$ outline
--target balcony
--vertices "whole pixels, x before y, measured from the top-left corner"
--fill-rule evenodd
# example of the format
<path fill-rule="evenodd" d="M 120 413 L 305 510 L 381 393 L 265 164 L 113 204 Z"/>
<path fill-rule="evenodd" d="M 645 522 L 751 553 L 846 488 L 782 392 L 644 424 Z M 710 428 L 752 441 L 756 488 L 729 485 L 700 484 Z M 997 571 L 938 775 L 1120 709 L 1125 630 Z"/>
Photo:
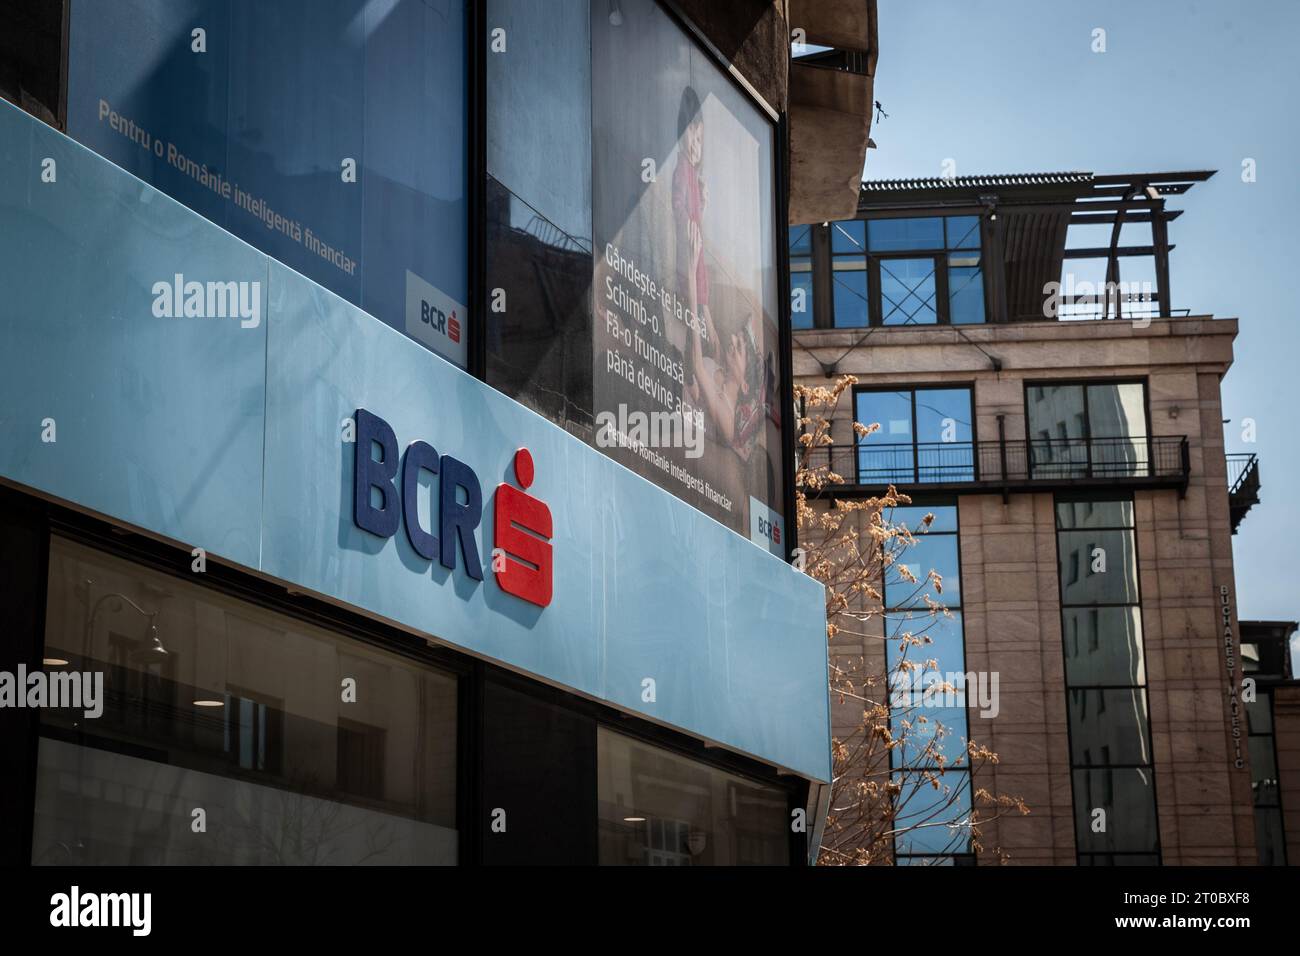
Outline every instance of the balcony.
<path fill-rule="evenodd" d="M 1014 491 L 1042 491 L 1113 487 L 1140 488 L 1175 488 L 1184 493 L 1190 472 L 1189 444 L 1185 435 L 1136 438 L 1050 439 L 939 443 L 871 444 L 832 446 L 814 450 L 809 461 L 811 467 L 826 466 L 843 480 L 836 487 L 849 494 L 874 494 L 891 484 L 901 491 L 1000 492 L 1005 497 Z"/>
<path fill-rule="evenodd" d="M 1241 522 L 1252 507 L 1260 502 L 1259 494 L 1261 485 L 1259 463 L 1256 454 L 1230 454 L 1226 456 L 1228 472 L 1230 516 L 1231 531 L 1235 535 Z"/>

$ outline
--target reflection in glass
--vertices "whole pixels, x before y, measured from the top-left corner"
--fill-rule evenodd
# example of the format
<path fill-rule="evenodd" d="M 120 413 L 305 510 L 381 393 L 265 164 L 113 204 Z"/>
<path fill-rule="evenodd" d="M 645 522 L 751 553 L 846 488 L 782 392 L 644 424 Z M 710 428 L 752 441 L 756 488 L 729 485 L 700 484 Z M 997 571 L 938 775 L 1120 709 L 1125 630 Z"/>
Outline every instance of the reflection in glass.
<path fill-rule="evenodd" d="M 1067 691 L 1072 764 L 1086 766 L 1150 764 L 1151 748 L 1146 693 L 1142 687 L 1127 688 L 1075 688 Z"/>
<path fill-rule="evenodd" d="M 963 682 L 955 681 L 956 693 L 927 692 L 924 687 L 891 693 L 891 729 L 896 739 L 901 739 L 902 743 L 891 751 L 891 767 L 895 769 L 927 767 L 951 767 L 966 766 L 968 729 Z M 936 702 L 932 701 L 955 699 L 960 703 L 951 706 Z M 931 677 L 937 681 L 940 675 L 932 673 Z"/>
<path fill-rule="evenodd" d="M 861 253 L 865 251 L 865 222 L 861 220 L 834 221 L 830 228 L 832 252 L 837 254 L 848 253 Z"/>
<path fill-rule="evenodd" d="M 1129 530 L 1058 531 L 1058 541 L 1062 605 L 1137 604 L 1139 597 L 1134 531 Z"/>
<path fill-rule="evenodd" d="M 921 388 L 914 391 L 917 432 L 917 481 L 922 482 L 965 481 L 974 480 L 974 471 L 971 391 L 967 388 Z"/>
<path fill-rule="evenodd" d="M 1145 684 L 1145 673 L 1140 609 L 1136 607 L 1066 607 L 1062 612 L 1066 682 L 1073 687 L 1107 685 L 1136 686 Z"/>
<path fill-rule="evenodd" d="M 1279 804 L 1278 770 L 1275 757 L 1275 743 L 1272 735 L 1250 735 L 1248 739 L 1248 745 L 1255 805 L 1274 806 Z"/>
<path fill-rule="evenodd" d="M 1286 836 L 1281 809 L 1277 807 L 1257 807 L 1255 811 L 1255 830 L 1259 864 L 1263 866 L 1287 866 L 1286 847 Z"/>
<path fill-rule="evenodd" d="M 864 425 L 879 424 L 880 429 L 860 441 L 858 454 L 859 480 L 864 483 L 919 483 L 974 480 L 974 454 L 970 389 L 919 388 L 914 390 L 890 392 L 860 391 L 856 398 L 856 420 Z M 915 418 L 915 441 L 913 445 L 912 422 Z"/>
<path fill-rule="evenodd" d="M 964 672 L 964 643 L 961 610 L 952 610 L 947 614 L 922 610 L 889 611 L 885 616 L 887 662 L 891 672 L 903 660 L 919 664 L 934 659 L 939 672 Z M 922 643 L 905 642 L 905 635 L 909 635 Z"/>
<path fill-rule="evenodd" d="M 811 241 L 812 225 L 798 225 L 789 227 L 789 252 L 792 257 L 805 256 L 811 256 Z"/>
<path fill-rule="evenodd" d="M 940 855 L 969 852 L 970 846 L 971 789 L 969 772 L 963 769 L 938 773 L 939 786 L 935 787 L 931 780 L 933 773 L 915 772 L 898 773 L 894 778 L 901 788 L 896 800 L 896 826 L 909 829 L 896 837 L 896 854 Z"/>
<path fill-rule="evenodd" d="M 1255 700 L 1244 702 L 1247 720 L 1249 734 L 1272 734 L 1273 730 L 1272 723 L 1271 691 L 1259 690 Z"/>
<path fill-rule="evenodd" d="M 1075 501 L 1057 501 L 1055 508 L 1057 529 L 1108 528 L 1134 528 L 1133 499 L 1120 499 L 1112 500 L 1090 499 Z"/>
<path fill-rule="evenodd" d="M 866 327 L 868 323 L 867 276 L 864 268 L 850 270 L 846 269 L 835 269 L 832 273 L 834 324 L 836 328 L 849 328 Z"/>
<path fill-rule="evenodd" d="M 1146 474 L 1150 467 L 1145 414 L 1145 388 L 1139 383 L 1089 385 L 1087 391 L 1089 432 L 1093 440 L 1092 467 L 1094 474 L 1117 476 Z"/>
<path fill-rule="evenodd" d="M 668 866 L 715 865 L 784 865 L 789 862 L 788 801 L 786 792 L 700 763 L 602 727 L 597 732 L 599 823 L 599 857 L 601 865 Z"/>
<path fill-rule="evenodd" d="M 78 711 L 44 710 L 39 741 L 32 861 L 67 864 L 454 864 L 457 860 L 456 805 L 457 689 L 455 678 L 387 652 L 55 537 L 51 544 L 45 656 L 68 660 L 72 669 L 104 672 L 104 715 L 89 721 Z M 350 676 L 360 688 L 355 702 L 341 702 L 340 683 Z M 191 810 L 206 810 L 208 832 L 192 833 Z"/>
<path fill-rule="evenodd" d="M 952 249 L 980 249 L 980 216 L 954 216 L 946 218 L 945 222 L 947 241 L 947 248 Z"/>
<path fill-rule="evenodd" d="M 894 564 L 884 570 L 885 601 L 888 608 L 923 607 L 927 598 L 952 609 L 961 605 L 958 545 L 958 537 L 954 535 L 929 533 L 915 536 L 915 543 L 901 552 Z M 904 565 L 915 579 L 915 582 L 904 579 L 901 569 Z M 940 578 L 937 582 L 929 577 L 932 571 Z"/>
<path fill-rule="evenodd" d="M 949 293 L 949 312 L 950 322 L 955 325 L 984 323 L 986 319 L 983 281 L 978 256 L 972 260 L 966 257 L 950 257 L 948 271 Z"/>
<path fill-rule="evenodd" d="M 1034 477 L 1134 476 L 1148 474 L 1151 466 L 1149 441 L 1147 437 L 1145 387 L 1142 383 L 1098 383 L 1031 386 L 1027 389 L 1028 429 L 1032 469 Z"/>
<path fill-rule="evenodd" d="M 903 526 L 913 533 L 918 534 L 926 530 L 933 532 L 957 532 L 957 507 L 953 505 L 897 505 L 886 513 L 891 524 Z M 929 526 L 925 525 L 925 516 L 932 516 Z"/>
<path fill-rule="evenodd" d="M 591 443 L 595 439 L 594 427 L 591 308 L 591 247 L 589 238 L 567 234 L 489 175 L 486 182 L 486 281 L 489 288 L 505 289 L 509 308 L 499 311 L 487 310 L 487 381 L 494 387 Z"/>
<path fill-rule="evenodd" d="M 944 246 L 944 222 L 942 218 L 872 219 L 869 226 L 870 248 L 872 252 L 905 252 L 930 249 L 941 250 Z"/>
<path fill-rule="evenodd" d="M 861 483 L 902 483 L 914 480 L 915 468 L 912 423 L 912 393 L 908 391 L 880 392 L 858 392 L 856 399 L 856 421 L 866 426 L 879 425 L 875 431 L 858 441 L 858 478 Z"/>
<path fill-rule="evenodd" d="M 469 300 L 468 221 L 466 6 L 458 3 L 279 0 L 275 3 L 152 2 L 24 4 L 68 10 L 67 101 L 68 134 L 251 245 L 428 347 L 442 348 L 407 324 L 408 289 L 431 287 L 462 310 Z M 168 157 L 114 131 L 97 110 L 102 101 L 131 119 L 151 145 L 173 144 L 179 153 Z M 196 56 L 191 52 L 191 30 L 202 21 L 213 53 Z M 541 153 L 528 148 L 525 161 L 538 164 Z M 224 178 L 226 189 L 213 188 L 216 172 Z M 555 44 L 547 45 L 544 55 L 557 61 Z M 577 140 L 578 130 L 566 126 L 564 136 Z M 523 56 L 522 49 L 496 63 Z"/>
<path fill-rule="evenodd" d="M 1028 432 L 1031 476 L 1041 478 L 1086 477 L 1088 456 L 1083 386 L 1079 385 L 1030 386 L 1027 391 Z"/>
<path fill-rule="evenodd" d="M 1133 501 L 1129 499 L 1057 500 L 1055 504 L 1062 609 L 1061 618 L 1073 784 L 1078 853 L 1080 865 L 1128 865 L 1160 851 L 1154 825 L 1155 799 L 1150 767 L 1153 758 L 1137 575 Z M 1105 835 L 1083 835 L 1095 825 Z"/>
<path fill-rule="evenodd" d="M 1158 844 L 1153 773 L 1150 768 L 1077 769 L 1073 771 L 1076 842 L 1080 854 L 1100 852 L 1155 852 Z M 1100 833 L 1093 829 L 1094 813 L 1097 809 L 1104 812 L 1105 829 Z"/>
<path fill-rule="evenodd" d="M 884 325 L 921 324 L 935 324 L 938 320 L 936 299 L 935 262 L 932 258 L 898 259 L 879 260 L 880 275 L 882 320 Z"/>

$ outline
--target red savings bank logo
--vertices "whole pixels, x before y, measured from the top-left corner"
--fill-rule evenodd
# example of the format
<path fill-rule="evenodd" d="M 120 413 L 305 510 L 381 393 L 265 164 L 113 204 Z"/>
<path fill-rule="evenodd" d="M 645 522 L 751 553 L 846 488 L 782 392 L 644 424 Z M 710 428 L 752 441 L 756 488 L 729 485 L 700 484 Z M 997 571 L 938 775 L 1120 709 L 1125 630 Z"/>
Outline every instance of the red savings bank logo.
<path fill-rule="evenodd" d="M 401 460 L 400 496 L 398 480 L 399 458 L 396 436 L 388 422 L 362 408 L 355 415 L 354 520 L 359 528 L 383 538 L 393 537 L 402 523 L 413 550 L 427 561 L 438 560 L 446 569 L 455 570 L 458 549 L 464 558 L 465 574 L 482 582 L 483 570 L 474 533 L 482 521 L 482 489 L 477 475 L 469 465 L 449 455 L 440 455 L 434 447 L 423 441 L 411 442 Z M 542 608 L 552 601 L 552 516 L 546 504 L 526 492 L 534 481 L 534 464 L 529 449 L 517 449 L 513 464 L 518 488 L 502 482 L 495 490 L 493 571 L 502 590 Z M 421 526 L 418 509 L 420 471 L 439 477 L 434 505 L 437 534 Z"/>
<path fill-rule="evenodd" d="M 421 298 L 421 321 L 429 325 L 435 330 L 445 335 L 454 343 L 460 343 L 461 326 L 454 309 L 449 315 L 440 308 Z"/>

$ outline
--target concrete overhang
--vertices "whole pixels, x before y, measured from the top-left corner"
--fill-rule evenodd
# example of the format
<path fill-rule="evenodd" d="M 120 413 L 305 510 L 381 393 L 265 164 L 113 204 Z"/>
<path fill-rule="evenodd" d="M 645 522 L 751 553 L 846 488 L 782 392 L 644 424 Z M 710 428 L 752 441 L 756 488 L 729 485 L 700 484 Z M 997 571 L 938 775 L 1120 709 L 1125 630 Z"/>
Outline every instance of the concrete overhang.
<path fill-rule="evenodd" d="M 837 67 L 834 56 L 819 56 L 804 62 L 792 58 L 790 70 L 789 113 L 791 171 L 789 217 L 791 225 L 850 218 L 856 214 L 872 116 L 874 75 L 877 56 L 876 0 L 790 0 L 790 30 L 811 45 L 830 47 L 845 54 Z"/>

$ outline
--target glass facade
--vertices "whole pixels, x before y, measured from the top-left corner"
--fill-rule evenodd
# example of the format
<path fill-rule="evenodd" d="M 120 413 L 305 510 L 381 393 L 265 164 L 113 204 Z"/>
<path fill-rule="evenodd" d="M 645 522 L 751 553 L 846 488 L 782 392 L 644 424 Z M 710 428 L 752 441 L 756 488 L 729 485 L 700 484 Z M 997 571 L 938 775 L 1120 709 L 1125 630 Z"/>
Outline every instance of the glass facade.
<path fill-rule="evenodd" d="M 539 4 L 526 0 L 489 0 L 488 21 L 505 36 L 505 47 L 487 55 L 486 380 L 633 471 L 784 558 L 785 473 L 782 436 L 785 357 L 779 347 L 783 303 L 777 255 L 782 236 L 776 198 L 777 127 L 705 50 L 656 0 L 621 0 L 616 19 L 604 3 Z M 794 282 L 795 322 L 812 321 L 812 284 Z"/>
<path fill-rule="evenodd" d="M 507 36 L 507 55 L 487 55 L 486 285 L 490 295 L 485 321 L 488 383 L 589 441 L 594 434 L 591 298 L 592 211 L 591 60 L 590 13 L 586 1 L 544 5 L 526 0 L 488 0 L 487 20 Z"/>
<path fill-rule="evenodd" d="M 632 865 L 790 865 L 801 845 L 792 826 L 792 807 L 804 803 L 789 784 L 747 776 L 727 760 L 712 763 L 669 748 L 670 736 L 638 737 L 612 729 L 578 700 L 503 671 L 477 676 L 463 663 L 434 664 L 266 606 L 62 536 L 51 537 L 43 646 L 45 669 L 50 674 L 102 674 L 101 714 L 43 707 L 33 718 L 36 752 L 30 861 L 36 865 L 447 865 L 461 862 Z"/>
<path fill-rule="evenodd" d="M 814 316 L 815 312 L 812 244 L 813 226 L 809 225 L 791 226 L 789 232 L 789 260 L 791 292 L 791 307 L 792 329 L 809 329 L 814 327 Z"/>
<path fill-rule="evenodd" d="M 972 388 L 967 387 L 918 387 L 892 390 L 862 389 L 855 391 L 855 421 L 867 426 L 878 424 L 877 430 L 859 440 L 857 448 L 857 477 L 860 484 L 904 484 L 967 481 L 975 479 Z"/>
<path fill-rule="evenodd" d="M 852 219 L 790 230 L 792 277 L 808 273 L 812 284 L 823 269 L 831 292 L 830 301 L 820 308 L 815 321 L 795 328 L 858 328 L 874 325 L 974 324 L 987 322 L 981 249 L 981 224 L 979 215 L 917 218 Z M 824 247 L 816 240 L 824 233 Z"/>
<path fill-rule="evenodd" d="M 1160 862 L 1149 707 L 1147 697 L 1133 503 L 1131 498 L 1056 499 L 1055 512 L 1076 844 L 1080 865 L 1115 865 Z"/>
<path fill-rule="evenodd" d="M 867 271 L 865 230 L 867 224 L 859 219 L 830 223 L 831 276 L 833 325 L 838 328 L 860 328 L 869 325 L 869 281 Z"/>
<path fill-rule="evenodd" d="M 897 506 L 888 514 L 888 521 L 911 530 L 917 543 L 902 550 L 884 574 L 886 661 L 890 683 L 891 731 L 901 744 L 890 752 L 893 781 L 900 789 L 896 801 L 896 827 L 905 830 L 894 840 L 897 865 L 946 865 L 973 862 L 971 842 L 972 784 L 966 745 L 969 738 L 966 673 L 961 588 L 957 502 L 949 500 L 929 505 Z M 931 603 L 942 605 L 943 611 L 931 611 Z M 926 515 L 934 516 L 930 524 L 925 526 Z"/>
<path fill-rule="evenodd" d="M 462 367 L 467 366 L 469 274 L 467 27 L 463 3 L 279 0 L 275 3 L 221 0 L 71 0 L 68 13 L 67 134 L 252 245 Z"/>
<path fill-rule="evenodd" d="M 789 812 L 784 792 L 708 766 L 602 727 L 597 732 L 599 855 L 601 865 L 681 866 L 702 865 L 786 865 L 789 861 Z"/>
<path fill-rule="evenodd" d="M 1087 382 L 1031 385 L 1026 386 L 1026 413 L 1030 474 L 1034 478 L 1139 477 L 1151 475 L 1152 465 L 1147 423 L 1146 388 L 1143 382 Z"/>
<path fill-rule="evenodd" d="M 32 863 L 85 865 L 266 865 L 453 864 L 457 861 L 457 680 L 452 676 L 326 630 L 56 537 L 51 545 L 45 647 L 47 668 L 104 674 L 104 711 L 90 720 L 78 711 L 44 710 L 40 727 Z"/>

